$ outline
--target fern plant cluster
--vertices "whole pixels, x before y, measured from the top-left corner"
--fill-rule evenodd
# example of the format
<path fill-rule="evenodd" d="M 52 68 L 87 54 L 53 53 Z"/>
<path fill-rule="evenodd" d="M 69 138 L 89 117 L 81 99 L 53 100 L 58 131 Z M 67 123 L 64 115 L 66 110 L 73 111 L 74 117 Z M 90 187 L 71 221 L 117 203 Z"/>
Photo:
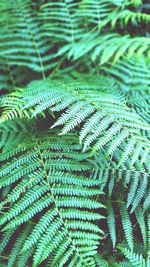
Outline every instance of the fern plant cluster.
<path fill-rule="evenodd" d="M 0 201 L 0 266 L 5 267 L 144 267 L 150 266 L 150 182 L 149 178 L 150 168 L 150 72 L 150 5 L 148 0 L 60 0 L 56 1 L 40 0 L 36 1 L 26 0 L 0 0 L 0 90 L 1 94 L 0 103 L 1 114 L 0 119 Z"/>

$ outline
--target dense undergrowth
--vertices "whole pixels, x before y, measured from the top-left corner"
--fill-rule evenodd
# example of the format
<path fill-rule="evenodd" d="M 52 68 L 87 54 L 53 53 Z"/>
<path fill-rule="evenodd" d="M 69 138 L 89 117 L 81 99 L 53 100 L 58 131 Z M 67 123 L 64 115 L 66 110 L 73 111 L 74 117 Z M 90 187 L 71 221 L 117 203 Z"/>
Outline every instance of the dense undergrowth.
<path fill-rule="evenodd" d="M 64 267 L 148 267 L 150 263 L 150 217 L 149 213 L 150 199 L 149 180 L 150 164 L 149 160 L 150 142 L 149 126 L 150 118 L 150 31 L 150 5 L 148 0 L 60 0 L 56 1 L 40 0 L 36 1 L 26 0 L 0 0 L 0 90 L 1 94 L 0 105 L 1 114 L 0 121 L 0 159 L 1 163 L 0 178 L 0 224 L 1 228 L 0 241 L 0 267 Z"/>

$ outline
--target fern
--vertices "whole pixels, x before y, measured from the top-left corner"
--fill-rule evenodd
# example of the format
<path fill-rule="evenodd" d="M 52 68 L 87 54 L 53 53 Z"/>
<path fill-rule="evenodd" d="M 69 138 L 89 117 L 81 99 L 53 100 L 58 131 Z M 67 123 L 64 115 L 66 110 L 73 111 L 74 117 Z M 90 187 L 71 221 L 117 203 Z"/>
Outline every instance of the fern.
<path fill-rule="evenodd" d="M 89 266 L 93 266 L 94 259 L 92 257 L 100 239 L 100 234 L 104 233 L 91 221 L 100 219 L 104 217 L 93 211 L 103 207 L 105 206 L 91 198 L 102 193 L 97 187 L 99 182 L 93 180 L 89 183 L 87 178 L 78 174 L 73 174 L 73 172 L 82 172 L 88 170 L 89 166 L 81 162 L 86 156 L 81 157 L 77 152 L 77 158 L 74 151 L 79 150 L 79 146 L 74 148 L 73 141 L 74 136 L 70 136 L 70 146 L 69 143 L 69 138 L 67 138 L 67 143 L 61 142 L 57 137 L 43 136 L 38 137 L 34 137 L 35 143 L 26 143 L 26 147 L 22 144 L 23 151 L 16 149 L 15 154 L 16 160 L 9 160 L 9 164 L 4 165 L 1 171 L 1 188 L 7 184 L 13 184 L 20 179 L 20 185 L 15 186 L 11 193 L 8 194 L 4 203 L 11 203 L 10 209 L 1 216 L 0 223 L 2 225 L 6 223 L 4 230 L 13 228 L 15 226 L 19 226 L 35 217 L 38 213 L 44 209 L 45 211 L 37 224 L 32 230 L 31 234 L 26 238 L 26 242 L 22 241 L 22 236 L 20 241 L 18 240 L 12 252 L 12 257 L 10 257 L 10 266 L 13 266 L 16 253 L 20 250 L 23 244 L 22 252 L 28 251 L 29 248 L 36 244 L 33 266 L 36 266 L 48 257 L 51 253 L 55 254 L 52 265 L 54 265 L 59 261 L 63 254 L 64 250 L 68 249 L 67 258 L 65 254 L 61 261 L 65 263 L 71 257 L 77 262 L 79 266 L 88 262 Z M 56 248 L 58 244 L 62 244 L 59 252 Z M 63 154 L 62 147 L 66 152 L 63 159 Z M 22 181 L 22 175 L 27 176 Z M 9 173 L 11 169 L 11 180 Z M 70 209 L 69 213 L 67 210 L 68 206 Z M 91 187 L 91 192 L 87 189 Z M 74 153 L 69 150 L 72 148 Z M 69 173 L 65 174 L 66 169 Z M 49 142 L 52 142 L 52 148 L 51 146 Z M 14 162 L 17 162 L 18 168 Z M 20 160 L 17 159 L 18 155 Z"/>
<path fill-rule="evenodd" d="M 0 135 L 1 137 L 0 148 L 3 148 L 3 151 L 5 151 L 9 150 L 10 146 L 13 147 L 14 145 L 14 147 L 19 143 L 20 143 L 25 139 L 29 132 L 32 134 L 33 129 L 27 122 L 27 121 L 14 120 L 14 121 L 13 125 L 9 120 L 7 122 L 1 125 Z M 34 121 L 33 124 L 34 126 Z"/>
<path fill-rule="evenodd" d="M 134 246 L 133 241 L 132 225 L 131 223 L 128 212 L 125 206 L 122 204 L 120 208 L 120 211 L 122 223 L 125 234 L 126 239 L 129 246 L 132 251 Z"/>
<path fill-rule="evenodd" d="M 78 3 L 73 3 L 73 1 L 65 1 L 63 2 L 59 1 L 57 2 L 49 2 L 41 6 L 41 11 L 40 15 L 44 22 L 44 28 L 47 33 L 48 36 L 57 38 L 57 42 L 66 42 L 73 43 L 79 39 L 83 37 L 82 36 L 84 32 L 84 28 L 80 28 L 82 22 L 81 17 L 78 13 Z M 61 23 L 62 27 L 60 29 L 60 25 Z"/>
<path fill-rule="evenodd" d="M 108 265 L 109 263 L 102 258 L 101 259 L 100 255 L 97 255 L 95 256 L 96 262 L 98 265 L 99 266 L 106 267 L 110 266 Z"/>
<path fill-rule="evenodd" d="M 6 23 L 4 19 L 5 26 L 4 24 L 1 30 L 1 47 L 0 57 L 8 66 L 11 77 L 11 81 L 15 84 L 15 78 L 12 71 L 13 66 L 18 66 L 23 67 L 34 70 L 36 72 L 40 73 L 43 78 L 45 77 L 45 72 L 54 66 L 54 63 L 51 63 L 52 56 L 51 53 L 48 55 L 51 49 L 51 45 L 50 44 L 45 37 L 44 31 L 43 30 L 41 21 L 39 17 L 33 9 L 32 9 L 30 1 L 23 1 L 25 2 L 19 0 L 15 1 L 9 1 L 7 9 L 5 12 L 7 17 L 10 18 L 11 13 L 11 21 Z M 5 31 L 5 36 L 4 34 L 2 38 L 2 35 Z"/>
<path fill-rule="evenodd" d="M 150 81 L 149 48 L 150 40 L 149 35 L 150 9 L 148 0 L 78 0 L 39 1 L 23 0 L 10 0 L 6 1 L 2 0 L 0 4 L 0 90 L 1 94 L 0 101 L 0 219 L 0 267 L 19 267 L 75 267 L 108 267 L 147 267 L 150 263 L 149 245 L 150 241 L 150 219 L 149 214 L 150 202 L 149 183 L 150 161 L 150 134 L 149 89 Z"/>
<path fill-rule="evenodd" d="M 140 130 L 149 130 L 149 126 L 139 116 L 132 112 L 130 110 L 125 104 L 122 104 L 116 99 L 107 94 L 100 93 L 98 89 L 85 90 L 84 85 L 80 84 L 71 87 L 70 81 L 64 85 L 64 89 L 57 81 L 56 83 L 52 82 L 37 82 L 31 84 L 23 94 L 22 103 L 28 103 L 24 105 L 23 110 L 27 113 L 26 108 L 34 108 L 33 115 L 34 116 L 48 109 L 53 112 L 58 112 L 67 109 L 60 117 L 53 126 L 65 125 L 62 131 L 62 135 L 68 132 L 85 121 L 81 129 L 80 136 L 80 142 L 84 142 L 84 150 L 93 145 L 93 152 L 99 150 L 107 145 L 106 155 L 112 155 L 123 143 L 126 148 L 118 164 L 121 165 L 125 163 L 128 157 L 132 156 L 133 150 L 138 149 L 138 153 L 137 158 L 141 157 L 141 165 L 142 165 L 143 156 L 148 158 L 149 150 L 149 143 L 145 137 L 140 136 Z M 111 128 L 107 135 L 102 136 L 108 128 Z M 16 116 L 17 110 L 12 111 L 13 116 Z M 98 122 L 100 122 L 99 128 L 95 127 Z M 126 143 L 126 139 L 130 137 L 130 141 Z M 132 165 L 136 162 L 136 158 L 135 161 L 132 161 Z M 73 116 L 76 112 L 77 117 Z M 32 89 L 32 95 L 29 93 Z M 6 97 L 6 106 L 8 102 Z M 4 114 L 4 120 L 7 115 Z M 78 91 L 78 87 L 80 88 L 80 92 Z M 109 99 L 105 101 L 105 103 L 103 99 Z M 84 120 L 88 117 L 87 121 Z M 98 100 L 96 99 L 98 94 Z M 47 96 L 49 100 L 47 102 Z M 142 166 L 139 165 L 140 169 Z"/>
<path fill-rule="evenodd" d="M 108 216 L 107 218 L 109 230 L 111 237 L 113 245 L 114 248 L 116 244 L 116 228 L 115 217 L 114 213 L 113 208 L 109 202 L 109 205 L 107 207 L 108 212 Z"/>
<path fill-rule="evenodd" d="M 146 266 L 146 262 L 144 258 L 143 259 L 142 255 L 140 255 L 136 254 L 129 250 L 125 248 L 120 248 L 123 253 L 129 260 L 129 261 L 132 265 L 133 266 L 143 267 Z"/>
<path fill-rule="evenodd" d="M 145 37 L 142 38 L 136 37 L 133 40 L 129 35 L 123 36 L 122 36 L 116 33 L 108 34 L 107 34 L 102 37 L 97 37 L 97 33 L 95 34 L 89 34 L 82 39 L 79 43 L 66 45 L 61 49 L 60 50 L 57 55 L 59 56 L 69 51 L 68 56 L 68 58 L 73 58 L 73 60 L 76 60 L 86 55 L 87 54 L 92 54 L 90 59 L 95 62 L 96 60 L 101 65 L 102 65 L 112 60 L 115 62 L 119 60 L 121 58 L 122 54 L 127 55 L 127 58 L 130 58 L 135 55 L 139 57 L 143 53 L 148 54 L 149 40 Z M 122 43 L 127 43 L 125 44 L 127 45 L 122 47 Z M 101 44 L 99 47 L 99 43 Z"/>
<path fill-rule="evenodd" d="M 140 209 L 140 206 L 139 209 L 138 208 L 135 212 L 138 223 L 141 230 L 142 235 L 144 244 L 146 245 L 147 243 L 147 232 L 145 223 L 143 211 Z"/>

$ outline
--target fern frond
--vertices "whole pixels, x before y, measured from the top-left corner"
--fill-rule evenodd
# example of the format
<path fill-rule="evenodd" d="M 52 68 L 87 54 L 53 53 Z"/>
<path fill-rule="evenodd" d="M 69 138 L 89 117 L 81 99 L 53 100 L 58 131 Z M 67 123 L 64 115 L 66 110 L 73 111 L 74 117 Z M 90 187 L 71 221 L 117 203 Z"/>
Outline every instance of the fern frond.
<path fill-rule="evenodd" d="M 134 253 L 130 250 L 126 248 L 120 247 L 119 248 L 122 252 L 127 259 L 128 257 L 129 262 L 133 265 L 131 266 L 138 267 L 146 267 L 146 262 L 142 255 L 136 254 Z"/>
<path fill-rule="evenodd" d="M 138 189 L 136 193 L 136 195 L 132 204 L 131 214 L 133 212 L 136 207 L 137 207 L 140 202 L 142 197 L 143 197 L 146 190 L 145 190 L 147 187 L 148 181 L 146 176 L 144 176 L 142 181 L 140 181 L 140 184 Z"/>
<path fill-rule="evenodd" d="M 146 199 L 145 197 L 144 206 L 144 211 L 149 209 L 150 205 L 150 191 L 147 195 Z"/>
<path fill-rule="evenodd" d="M 16 256 L 16 251 L 20 248 L 21 252 L 24 256 L 33 245 L 36 248 L 33 254 L 34 261 L 33 266 L 37 266 L 52 254 L 53 258 L 52 267 L 59 263 L 64 264 L 70 261 L 70 258 L 75 259 L 79 266 L 96 266 L 93 256 L 96 252 L 99 241 L 103 232 L 94 222 L 104 217 L 96 212 L 96 210 L 106 208 L 94 198 L 102 193 L 97 180 L 89 180 L 83 173 L 89 169 L 88 165 L 84 163 L 86 155 L 78 157 L 79 146 L 76 146 L 74 142 L 74 136 L 66 137 L 66 144 L 64 139 L 60 141 L 60 138 L 42 134 L 42 136 L 35 137 L 29 147 L 27 143 L 21 145 L 26 147 L 25 151 L 16 150 L 15 158 L 9 158 L 9 162 L 3 168 L 1 172 L 2 178 L 0 183 L 2 187 L 6 184 L 13 184 L 13 188 L 6 198 L 2 206 L 6 203 L 10 203 L 11 205 L 8 211 L 3 214 L 0 219 L 0 224 L 4 226 L 3 230 L 12 229 L 21 225 L 35 218 L 41 212 L 43 213 L 41 219 L 39 219 L 24 243 L 23 248 L 21 248 L 19 238 L 12 252 L 13 258 L 9 261 L 14 263 Z M 13 178 L 6 174 L 12 169 L 11 173 L 14 173 Z M 66 154 L 62 155 L 65 148 Z M 60 244 L 60 250 L 56 249 Z M 69 206 L 70 212 L 66 211 Z M 65 173 L 65 170 L 69 171 L 69 173 Z M 17 185 L 14 184 L 18 181 Z"/>
<path fill-rule="evenodd" d="M 113 246 L 113 248 L 115 247 L 116 243 L 116 227 L 115 216 L 114 212 L 113 207 L 110 202 L 107 206 L 107 213 L 108 211 L 107 221 L 110 234 Z"/>
<path fill-rule="evenodd" d="M 42 28 L 42 24 L 39 18 L 35 12 L 31 7 L 30 1 L 23 1 L 25 2 L 19 0 L 15 1 L 8 1 L 8 9 L 5 10 L 5 15 L 9 17 L 8 11 L 12 18 L 10 25 L 3 25 L 1 32 L 5 32 L 5 35 L 0 35 L 1 41 L 1 48 L 0 57 L 3 59 L 7 59 L 9 66 L 19 66 L 31 69 L 37 71 L 35 72 L 40 72 L 43 78 L 45 77 L 45 71 L 46 71 L 53 67 L 54 63 L 51 62 L 52 57 L 51 52 L 48 56 L 48 52 L 50 52 L 51 48 L 50 42 L 47 42 L 47 37 L 46 39 Z M 2 48 L 5 47 L 5 49 Z"/>
<path fill-rule="evenodd" d="M 132 225 L 129 214 L 128 213 L 126 206 L 122 203 L 122 205 L 120 207 L 120 211 L 122 223 L 126 239 L 129 246 L 132 251 L 134 247 L 133 238 Z"/>
<path fill-rule="evenodd" d="M 146 89 L 141 91 L 142 90 L 136 90 L 131 91 L 130 98 L 130 104 L 131 102 L 133 109 L 137 112 L 135 113 L 140 114 L 140 116 L 144 118 L 144 120 L 148 122 L 149 124 L 150 122 L 150 114 L 149 109 L 150 101 L 149 94 L 149 90 L 147 87 Z M 139 100 L 140 98 L 140 102 Z"/>
<path fill-rule="evenodd" d="M 123 10 L 119 8 L 116 8 L 112 13 L 112 8 L 110 14 L 107 15 L 109 16 L 105 18 L 100 24 L 100 28 L 102 28 L 106 26 L 108 24 L 110 24 L 112 29 L 116 27 L 118 23 L 122 28 L 123 28 L 127 26 L 130 23 L 134 25 L 136 22 L 138 25 L 138 21 L 140 23 L 142 22 L 149 23 L 150 19 L 150 15 L 131 11 L 132 10 L 125 9 Z"/>
<path fill-rule="evenodd" d="M 65 53 L 68 53 L 68 57 L 69 59 L 78 60 L 88 54 L 89 55 L 91 60 L 95 62 L 97 62 L 101 65 L 111 61 L 116 62 L 123 56 L 128 56 L 126 57 L 130 58 L 135 55 L 138 59 L 143 53 L 147 55 L 148 55 L 150 40 L 145 37 L 136 37 L 132 38 L 130 35 L 126 35 L 122 36 L 116 33 L 112 33 L 106 34 L 101 37 L 99 37 L 97 33 L 93 33 L 95 34 L 88 34 L 80 41 L 73 44 L 71 43 L 66 45 L 60 49 L 57 55 L 58 56 L 60 56 Z M 123 42 L 125 45 L 122 46 Z"/>
<path fill-rule="evenodd" d="M 143 240 L 145 247 L 147 244 L 147 230 L 145 222 L 144 214 L 143 211 L 140 206 L 139 207 L 135 209 L 135 215 L 140 228 Z"/>
<path fill-rule="evenodd" d="M 99 267 L 109 267 L 109 263 L 105 260 L 98 254 L 97 253 L 95 257 L 97 265 Z"/>
<path fill-rule="evenodd" d="M 5 122 L 1 124 L 0 129 L 0 148 L 4 150 L 2 151 L 5 152 L 15 147 L 23 141 L 29 133 L 32 135 L 33 128 L 32 129 L 28 122 L 24 120 L 20 120 L 16 119 L 17 120 L 13 120 L 13 125 L 12 122 L 10 120 L 6 120 Z M 32 127 L 33 127 L 34 123 L 32 120 Z"/>
<path fill-rule="evenodd" d="M 138 169 L 142 168 L 143 163 L 148 156 L 149 152 L 149 142 L 145 136 L 141 136 L 143 130 L 148 131 L 150 126 L 135 113 L 131 111 L 126 105 L 119 102 L 116 98 L 104 93 L 101 93 L 99 88 L 91 88 L 91 86 L 87 92 L 87 85 L 80 84 L 79 82 L 74 84 L 68 82 L 63 85 L 58 82 L 40 81 L 41 82 L 36 82 L 28 86 L 27 90 L 22 91 L 23 97 L 22 101 L 28 103 L 24 105 L 25 111 L 29 108 L 34 108 L 33 117 L 48 109 L 53 112 L 65 111 L 52 127 L 56 126 L 65 125 L 62 131 L 62 135 L 79 126 L 81 127 L 80 136 L 80 142 L 84 142 L 84 150 L 92 146 L 93 153 L 94 152 L 105 147 L 107 157 L 123 146 L 124 151 L 121 155 L 118 165 L 119 166 L 125 163 L 130 158 L 132 158 L 131 163 L 133 167 L 136 163 L 138 158 Z M 133 157 L 135 149 L 138 155 Z M 80 88 L 80 93 L 78 89 L 78 88 Z M 99 124 L 97 128 L 97 123 Z"/>
<path fill-rule="evenodd" d="M 11 229 L 6 232 L 5 231 L 5 235 L 1 236 L 0 242 L 1 244 L 0 251 L 1 255 L 2 253 L 5 249 L 8 244 L 9 243 L 12 236 L 16 230 L 16 228 L 12 229 Z"/>
<path fill-rule="evenodd" d="M 84 27 L 81 27 L 82 22 L 81 17 L 78 13 L 78 3 L 74 3 L 73 1 L 65 1 L 63 2 L 60 1 L 56 2 L 49 2 L 42 5 L 40 11 L 40 15 L 43 21 L 44 27 L 44 29 L 49 37 L 57 38 L 57 42 L 64 42 L 73 43 L 79 39 L 82 38 L 83 33 L 85 32 Z"/>
<path fill-rule="evenodd" d="M 13 267 L 16 260 L 16 258 L 17 258 L 21 248 L 25 241 L 30 231 L 30 227 L 31 229 L 30 225 L 28 225 L 19 236 L 17 239 L 11 252 L 10 255 L 8 263 L 8 267 Z M 22 266 L 24 266 L 23 264 Z"/>
<path fill-rule="evenodd" d="M 13 93 L 9 96 L 6 96 L 1 98 L 1 106 L 3 109 L 3 113 L 0 119 L 0 123 L 4 123 L 5 122 L 16 118 L 23 119 L 23 118 L 28 119 L 30 118 L 30 112 L 24 111 L 22 109 L 23 105 L 23 101 L 22 100 L 18 95 L 17 93 Z"/>
<path fill-rule="evenodd" d="M 118 22 L 123 27 L 127 26 L 127 25 L 129 21 L 133 24 L 135 24 L 135 22 L 139 22 L 143 21 L 145 22 L 149 22 L 150 18 L 149 14 L 145 14 L 138 12 L 134 12 L 126 8 L 131 4 L 131 1 L 99 1 L 85 0 L 83 1 L 82 1 L 80 6 L 82 13 L 81 11 L 81 16 L 86 17 L 86 19 L 88 15 L 89 21 L 87 22 L 93 23 L 98 25 L 100 29 L 101 29 L 107 25 L 107 24 L 111 24 L 112 29 L 113 28 L 115 27 Z M 137 4 L 136 6 L 134 2 L 135 9 L 138 5 Z"/>
<path fill-rule="evenodd" d="M 144 88 L 150 84 L 150 78 L 149 80 L 150 72 L 149 66 L 147 63 L 145 57 L 141 57 L 138 61 L 136 57 L 131 57 L 133 58 L 129 59 L 126 57 L 124 57 L 123 60 L 119 61 L 115 63 L 109 63 L 106 65 L 101 67 L 101 69 L 111 76 L 115 77 L 117 82 L 120 84 L 124 91 L 123 93 L 129 92 L 130 91 L 134 93 L 139 88 L 138 92 L 139 92 L 143 91 L 143 87 Z M 134 97 L 133 100 L 134 102 Z"/>

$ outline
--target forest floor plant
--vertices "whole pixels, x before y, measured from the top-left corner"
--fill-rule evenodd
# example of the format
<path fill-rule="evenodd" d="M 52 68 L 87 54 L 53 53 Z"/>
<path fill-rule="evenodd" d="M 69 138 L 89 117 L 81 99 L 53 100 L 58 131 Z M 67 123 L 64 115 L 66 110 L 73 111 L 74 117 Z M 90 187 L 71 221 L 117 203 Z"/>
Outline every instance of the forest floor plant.
<path fill-rule="evenodd" d="M 150 267 L 150 261 L 150 155 L 150 19 L 150 7 L 149 0 L 38 0 L 0 0 L 0 108 L 1 112 L 0 121 L 0 201 L 0 267 L 138 267 Z"/>

